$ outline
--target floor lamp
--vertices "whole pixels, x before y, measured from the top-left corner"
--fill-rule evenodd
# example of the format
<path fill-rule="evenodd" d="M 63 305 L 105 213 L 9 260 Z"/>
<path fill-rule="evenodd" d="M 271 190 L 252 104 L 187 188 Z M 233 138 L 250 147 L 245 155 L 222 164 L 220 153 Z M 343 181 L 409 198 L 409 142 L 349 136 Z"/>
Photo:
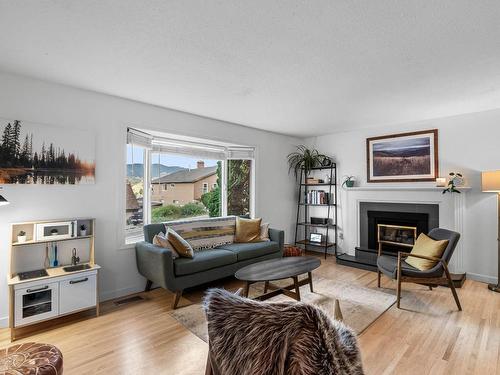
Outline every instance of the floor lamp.
<path fill-rule="evenodd" d="M 494 192 L 498 194 L 498 214 L 498 235 L 497 239 L 498 243 L 498 255 L 497 284 L 489 284 L 488 287 L 491 291 L 500 292 L 500 170 L 495 171 L 488 171 L 482 172 L 482 192 Z"/>

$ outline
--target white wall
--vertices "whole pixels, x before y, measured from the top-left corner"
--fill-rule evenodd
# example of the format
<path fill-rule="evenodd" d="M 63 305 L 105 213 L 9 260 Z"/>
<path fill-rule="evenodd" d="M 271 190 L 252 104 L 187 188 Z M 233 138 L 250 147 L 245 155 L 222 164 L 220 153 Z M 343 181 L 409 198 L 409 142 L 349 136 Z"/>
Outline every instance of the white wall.
<path fill-rule="evenodd" d="M 256 215 L 261 216 L 275 228 L 284 229 L 288 238 L 292 237 L 296 205 L 294 199 L 295 183 L 288 174 L 286 156 L 300 140 L 294 138 L 275 134 L 114 97 L 13 75 L 0 74 L 0 117 L 78 129 L 89 129 L 95 133 L 96 151 L 96 185 L 64 186 L 4 185 L 3 194 L 12 204 L 0 208 L 0 324 L 6 325 L 8 312 L 8 294 L 7 283 L 9 238 L 11 222 L 88 216 L 97 218 L 96 243 L 96 260 L 102 267 L 100 282 L 100 296 L 106 299 L 138 291 L 144 288 L 144 280 L 136 271 L 134 248 L 121 248 L 120 237 L 124 215 L 125 147 L 126 126 L 131 125 L 143 128 L 257 146 L 256 175 Z"/>
<path fill-rule="evenodd" d="M 374 136 L 435 128 L 439 129 L 439 160 L 440 175 L 445 176 L 451 171 L 462 171 L 467 179 L 466 185 L 473 187 L 466 195 L 465 218 L 465 229 L 463 234 L 464 268 L 472 278 L 490 282 L 496 282 L 497 268 L 497 214 L 495 194 L 481 193 L 480 172 L 484 170 L 500 169 L 500 110 L 491 111 L 392 126 L 369 128 L 357 131 L 337 133 L 308 139 L 307 143 L 334 157 L 338 164 L 338 172 L 339 178 L 345 175 L 354 175 L 357 179 L 357 185 L 368 185 L 366 181 L 366 138 Z M 339 218 L 343 227 L 344 242 L 340 244 L 342 251 L 352 254 L 357 243 L 357 233 L 352 229 L 357 227 L 357 215 L 351 203 L 360 197 L 361 192 L 341 189 L 340 200 L 345 208 L 339 207 L 340 213 Z M 418 198 L 423 197 L 425 193 L 414 191 L 404 194 L 405 199 Z M 389 194 L 403 199 L 402 191 Z M 382 196 L 382 193 L 373 192 L 369 193 L 375 198 Z M 392 184 L 398 186 L 407 186 L 414 183 Z M 429 185 L 429 183 L 418 183 L 422 185 Z M 381 186 L 380 183 L 371 185 Z"/>

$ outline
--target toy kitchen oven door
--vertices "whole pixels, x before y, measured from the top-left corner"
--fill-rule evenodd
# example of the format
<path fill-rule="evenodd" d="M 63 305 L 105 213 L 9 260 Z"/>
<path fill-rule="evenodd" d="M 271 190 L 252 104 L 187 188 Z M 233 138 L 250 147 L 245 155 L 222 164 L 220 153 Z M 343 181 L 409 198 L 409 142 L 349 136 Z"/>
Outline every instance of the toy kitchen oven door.
<path fill-rule="evenodd" d="M 76 219 L 71 221 L 54 222 L 46 223 L 37 223 L 35 228 L 36 238 L 37 241 L 53 241 L 70 238 L 77 237 L 77 223 Z"/>

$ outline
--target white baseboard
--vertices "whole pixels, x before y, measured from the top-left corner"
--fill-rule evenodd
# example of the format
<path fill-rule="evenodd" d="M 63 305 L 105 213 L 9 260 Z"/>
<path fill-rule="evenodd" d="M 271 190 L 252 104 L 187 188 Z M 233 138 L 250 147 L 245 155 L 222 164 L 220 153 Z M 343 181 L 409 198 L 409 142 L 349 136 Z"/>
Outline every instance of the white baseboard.
<path fill-rule="evenodd" d="M 497 278 L 493 276 L 491 276 L 480 274 L 473 273 L 467 272 L 466 274 L 466 278 L 469 279 L 485 283 L 496 284 L 497 282 Z"/>
<path fill-rule="evenodd" d="M 1 317 L 0 320 L 0 328 L 8 328 L 9 324 L 9 320 L 8 316 L 4 317 Z"/>
<path fill-rule="evenodd" d="M 101 302 L 106 301 L 112 299 L 118 298 L 132 294 L 144 291 L 144 285 L 139 286 L 135 285 L 137 286 L 132 286 L 116 290 L 106 291 L 100 292 L 99 297 Z"/>

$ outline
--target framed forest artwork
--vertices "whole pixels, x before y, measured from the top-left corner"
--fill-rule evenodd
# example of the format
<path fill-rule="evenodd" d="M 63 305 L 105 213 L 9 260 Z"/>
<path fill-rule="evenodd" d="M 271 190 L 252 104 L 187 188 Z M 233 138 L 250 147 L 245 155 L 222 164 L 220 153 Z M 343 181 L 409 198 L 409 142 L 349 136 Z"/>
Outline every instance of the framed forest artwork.
<path fill-rule="evenodd" d="M 0 184 L 32 184 L 63 185 L 90 184 L 95 183 L 95 137 L 91 132 L 44 125 L 17 120 L 0 119 Z"/>
<path fill-rule="evenodd" d="M 370 138 L 366 139 L 367 165 L 367 177 L 368 182 L 401 182 L 424 181 L 434 181 L 438 176 L 438 129 L 389 135 Z"/>

